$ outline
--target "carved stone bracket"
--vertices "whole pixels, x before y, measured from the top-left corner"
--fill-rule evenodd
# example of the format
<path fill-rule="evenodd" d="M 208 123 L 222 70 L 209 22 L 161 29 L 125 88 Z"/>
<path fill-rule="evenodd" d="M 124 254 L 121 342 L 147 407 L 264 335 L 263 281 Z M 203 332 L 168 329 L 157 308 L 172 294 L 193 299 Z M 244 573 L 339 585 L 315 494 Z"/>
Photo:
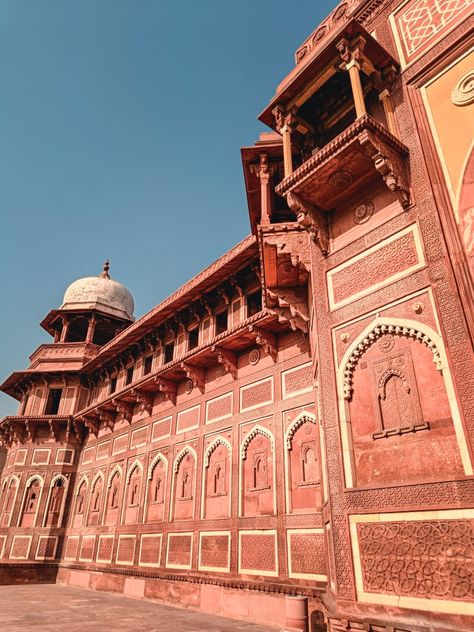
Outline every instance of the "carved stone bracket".
<path fill-rule="evenodd" d="M 302 294 L 293 288 L 282 288 L 282 290 L 269 290 L 267 291 L 271 305 L 269 308 L 278 315 L 281 322 L 288 322 L 293 331 L 301 330 L 306 335 L 308 332 L 309 316 L 307 302 L 300 294 Z"/>
<path fill-rule="evenodd" d="M 48 423 L 50 430 L 50 438 L 52 439 L 56 442 L 60 442 L 61 432 L 60 424 L 54 420 L 49 418 Z"/>
<path fill-rule="evenodd" d="M 231 374 L 234 379 L 237 379 L 237 373 L 238 361 L 237 354 L 229 350 L 217 347 L 214 345 L 211 350 L 216 353 L 218 363 L 223 365 L 226 372 Z"/>
<path fill-rule="evenodd" d="M 85 427 L 88 429 L 89 433 L 90 433 L 94 434 L 97 438 L 98 435 L 99 429 L 99 423 L 97 419 L 98 418 L 87 416 L 82 416 L 78 419 L 83 422 Z"/>
<path fill-rule="evenodd" d="M 323 214 L 320 210 L 304 202 L 299 196 L 291 192 L 286 195 L 287 204 L 296 215 L 298 223 L 307 230 L 311 239 L 321 250 L 323 255 L 327 255 L 329 251 L 329 237 L 327 216 Z"/>
<path fill-rule="evenodd" d="M 114 430 L 115 418 L 113 414 L 108 411 L 102 410 L 100 410 L 98 414 L 100 422 L 103 423 L 108 428 L 112 431 Z"/>
<path fill-rule="evenodd" d="M 387 144 L 382 145 L 378 143 L 374 135 L 365 131 L 360 134 L 359 140 L 360 144 L 370 155 L 375 168 L 381 175 L 388 189 L 393 192 L 398 196 L 401 206 L 406 210 L 410 205 L 409 188 L 406 179 L 405 166 L 399 156 L 394 152 L 390 150 Z"/>
<path fill-rule="evenodd" d="M 204 369 L 188 363 L 181 362 L 180 367 L 185 373 L 188 379 L 192 380 L 194 386 L 199 388 L 200 392 L 204 394 L 205 386 L 205 373 Z"/>
<path fill-rule="evenodd" d="M 147 412 L 148 415 L 151 415 L 152 411 L 154 398 L 154 394 L 149 392 L 136 389 L 132 389 L 131 394 L 135 396 L 138 407 L 140 413 Z"/>
<path fill-rule="evenodd" d="M 134 407 L 133 403 L 129 402 L 121 401 L 117 399 L 113 399 L 112 402 L 116 407 L 118 415 L 119 420 L 124 419 L 131 424 Z"/>
<path fill-rule="evenodd" d="M 256 337 L 256 343 L 262 347 L 272 358 L 275 363 L 277 359 L 277 342 L 276 337 L 274 334 L 252 325 L 248 328 L 250 332 L 255 333 Z"/>
<path fill-rule="evenodd" d="M 154 381 L 157 385 L 160 392 L 164 395 L 165 399 L 169 401 L 174 405 L 176 405 L 177 385 L 175 382 L 160 377 L 156 377 Z"/>

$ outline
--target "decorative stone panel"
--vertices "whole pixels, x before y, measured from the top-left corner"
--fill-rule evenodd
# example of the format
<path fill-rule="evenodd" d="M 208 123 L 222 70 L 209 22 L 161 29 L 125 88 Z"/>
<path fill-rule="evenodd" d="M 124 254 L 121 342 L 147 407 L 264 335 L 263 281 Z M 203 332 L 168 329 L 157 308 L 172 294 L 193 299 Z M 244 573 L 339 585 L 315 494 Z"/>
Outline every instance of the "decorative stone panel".
<path fill-rule="evenodd" d="M 56 453 L 56 458 L 55 463 L 58 465 L 72 465 L 74 462 L 74 451 L 67 449 L 59 448 Z"/>
<path fill-rule="evenodd" d="M 39 536 L 37 546 L 36 552 L 35 559 L 40 560 L 53 560 L 56 558 L 56 554 L 58 543 L 58 536 Z"/>
<path fill-rule="evenodd" d="M 230 417 L 232 413 L 233 392 L 230 392 L 210 400 L 206 404 L 206 423 L 215 422 Z"/>
<path fill-rule="evenodd" d="M 94 457 L 96 446 L 91 446 L 86 448 L 85 448 L 82 453 L 82 465 L 86 465 L 92 463 L 94 459 Z"/>
<path fill-rule="evenodd" d="M 273 402 L 273 376 L 257 381 L 245 386 L 241 387 L 240 392 L 240 411 L 243 412 L 254 409 Z"/>
<path fill-rule="evenodd" d="M 116 555 L 116 564 L 123 565 L 133 565 L 134 561 L 134 557 L 136 537 L 135 535 L 120 535 L 118 538 L 118 543 Z"/>
<path fill-rule="evenodd" d="M 278 572 L 277 537 L 275 530 L 243 530 L 239 532 L 239 573 L 243 574 L 252 575 L 277 576 Z"/>
<path fill-rule="evenodd" d="M 82 537 L 81 546 L 79 557 L 79 561 L 86 562 L 91 562 L 93 559 L 96 536 L 94 535 L 87 535 Z"/>
<path fill-rule="evenodd" d="M 464 510 L 445 510 L 434 512 L 412 512 L 393 514 L 350 515 L 351 537 L 355 568 L 357 592 L 360 601 L 442 612 L 474 614 L 474 509 Z"/>
<path fill-rule="evenodd" d="M 347 304 L 411 274 L 425 265 L 424 254 L 417 226 L 413 224 L 330 270 L 327 274 L 328 293 L 330 308 L 335 309 Z"/>
<path fill-rule="evenodd" d="M 10 551 L 10 559 L 23 560 L 28 559 L 32 542 L 32 535 L 15 535 L 12 540 Z"/>
<path fill-rule="evenodd" d="M 161 439 L 169 437 L 171 433 L 171 429 L 172 415 L 161 420 L 154 422 L 152 428 L 152 435 L 151 440 L 152 442 L 157 441 Z"/>
<path fill-rule="evenodd" d="M 51 450 L 47 449 L 38 449 L 34 451 L 32 459 L 32 465 L 48 465 L 50 460 L 50 456 Z"/>
<path fill-rule="evenodd" d="M 312 391 L 312 363 L 310 362 L 282 372 L 282 393 L 283 399 L 285 399 L 306 393 Z"/>
<path fill-rule="evenodd" d="M 177 418 L 176 432 L 179 433 L 197 428 L 199 426 L 200 410 L 200 405 L 186 409 L 178 413 Z"/>
<path fill-rule="evenodd" d="M 229 531 L 210 531 L 208 532 L 200 532 L 199 537 L 199 556 L 198 569 L 206 571 L 229 572 L 230 568 L 230 548 L 231 536 Z"/>
<path fill-rule="evenodd" d="M 128 434 L 124 434 L 114 439 L 113 444 L 112 454 L 115 455 L 122 453 L 126 451 L 128 446 Z"/>
<path fill-rule="evenodd" d="M 187 532 L 185 533 L 169 533 L 168 536 L 167 548 L 166 567 L 170 568 L 190 569 L 192 565 L 193 532 Z"/>
<path fill-rule="evenodd" d="M 0 535 L 0 558 L 1 560 L 4 556 L 5 552 L 5 548 L 7 537 L 6 535 Z"/>
<path fill-rule="evenodd" d="M 142 534 L 140 540 L 139 563 L 138 561 L 139 566 L 156 567 L 160 566 L 161 557 L 162 537 L 161 533 L 157 534 L 153 533 L 154 534 Z"/>
<path fill-rule="evenodd" d="M 402 65 L 407 65 L 419 57 L 440 40 L 466 18 L 473 10 L 472 0 L 408 0 L 402 3 L 390 17 L 390 21 Z"/>
<path fill-rule="evenodd" d="M 14 457 L 14 464 L 18 466 L 20 466 L 25 465 L 28 451 L 26 450 L 18 449 Z"/>
<path fill-rule="evenodd" d="M 76 560 L 78 555 L 79 548 L 79 544 L 80 536 L 70 536 L 67 538 L 64 556 L 64 560 Z"/>
<path fill-rule="evenodd" d="M 289 577 L 319 581 L 327 581 L 327 566 L 324 531 L 321 527 L 321 529 L 291 529 L 287 530 L 287 545 Z"/>
<path fill-rule="evenodd" d="M 110 441 L 100 443 L 97 447 L 96 461 L 97 460 L 101 460 L 107 458 L 109 455 L 110 445 Z"/>
<path fill-rule="evenodd" d="M 132 432 L 130 445 L 130 449 L 136 448 L 147 444 L 148 425 L 144 427 L 136 430 Z"/>
<path fill-rule="evenodd" d="M 114 539 L 114 535 L 100 535 L 99 538 L 97 555 L 96 556 L 96 561 L 99 563 L 111 563 L 113 554 Z"/>

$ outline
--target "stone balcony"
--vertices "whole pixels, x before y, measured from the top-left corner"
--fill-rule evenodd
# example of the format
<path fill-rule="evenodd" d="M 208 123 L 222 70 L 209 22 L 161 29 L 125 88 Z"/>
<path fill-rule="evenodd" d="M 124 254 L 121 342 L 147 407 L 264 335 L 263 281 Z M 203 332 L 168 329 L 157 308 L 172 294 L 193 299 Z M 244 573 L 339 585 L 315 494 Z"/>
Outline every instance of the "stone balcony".
<path fill-rule="evenodd" d="M 82 342 L 76 343 L 65 343 L 43 344 L 30 356 L 30 365 L 29 370 L 75 370 L 79 369 L 88 361 L 97 355 L 100 348 L 94 344 L 89 344 Z"/>
<path fill-rule="evenodd" d="M 397 195 L 404 209 L 410 205 L 407 171 L 408 148 L 369 114 L 363 114 L 341 133 L 314 154 L 280 183 L 275 190 L 281 196 L 286 197 L 289 205 L 295 212 L 301 224 L 305 225 L 303 216 L 308 217 L 308 206 L 315 212 L 327 212 L 336 210 L 339 205 L 352 198 L 371 181 L 378 179 Z"/>

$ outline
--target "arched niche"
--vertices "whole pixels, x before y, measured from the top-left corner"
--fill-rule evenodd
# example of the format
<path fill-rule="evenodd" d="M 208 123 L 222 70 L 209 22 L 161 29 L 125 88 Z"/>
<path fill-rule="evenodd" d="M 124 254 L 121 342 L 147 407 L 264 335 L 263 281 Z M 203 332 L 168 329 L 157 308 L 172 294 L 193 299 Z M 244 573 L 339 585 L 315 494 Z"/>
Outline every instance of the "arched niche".
<path fill-rule="evenodd" d="M 23 501 L 18 522 L 18 526 L 23 527 L 35 527 L 40 504 L 44 482 L 42 477 L 38 475 L 33 475 L 26 483 L 25 488 L 25 492 Z"/>
<path fill-rule="evenodd" d="M 67 478 L 64 475 L 60 474 L 53 477 L 51 481 L 43 526 L 52 527 L 61 527 L 62 525 L 63 517 L 69 482 Z"/>
<path fill-rule="evenodd" d="M 137 459 L 131 466 L 128 471 L 126 479 L 124 513 L 123 520 L 124 524 L 136 524 L 139 519 L 139 512 L 141 495 L 143 472 L 143 466 Z"/>
<path fill-rule="evenodd" d="M 292 513 L 313 513 L 321 510 L 323 502 L 322 460 L 321 455 L 321 440 L 319 424 L 314 414 L 302 411 L 289 426 L 285 434 L 286 461 L 287 467 L 287 510 Z"/>
<path fill-rule="evenodd" d="M 168 465 L 167 460 L 162 453 L 158 453 L 151 462 L 148 470 L 146 504 L 146 522 L 154 522 L 164 520 Z"/>
<path fill-rule="evenodd" d="M 378 317 L 355 339 L 342 358 L 337 377 L 343 456 L 347 487 L 421 482 L 452 478 L 472 473 L 471 461 L 442 338 L 427 325 L 413 320 Z"/>
<path fill-rule="evenodd" d="M 12 519 L 16 500 L 18 493 L 20 483 L 20 479 L 16 476 L 12 475 L 4 489 L 3 496 L 3 506 L 1 520 L 1 527 L 8 527 L 12 523 Z"/>
<path fill-rule="evenodd" d="M 195 451 L 190 446 L 186 446 L 179 454 L 176 458 L 174 466 L 173 493 L 174 506 L 173 509 L 173 519 L 178 520 L 183 520 L 192 519 L 194 515 L 194 503 L 197 463 L 197 456 Z"/>
<path fill-rule="evenodd" d="M 115 525 L 119 522 L 123 473 L 121 467 L 117 465 L 114 467 L 109 476 L 107 486 L 107 492 L 105 509 L 104 520 L 104 525 Z"/>
<path fill-rule="evenodd" d="M 249 433 L 242 442 L 240 454 L 241 458 L 241 515 L 246 516 L 273 515 L 275 511 L 275 490 L 274 441 L 272 433 L 262 426 L 256 426 Z"/>
<path fill-rule="evenodd" d="M 88 520 L 87 522 L 89 526 L 95 526 L 100 524 L 100 519 L 102 508 L 104 493 L 104 476 L 102 472 L 99 472 L 94 478 L 91 484 L 90 499 L 88 511 Z"/>
<path fill-rule="evenodd" d="M 203 495 L 203 518 L 222 518 L 230 516 L 231 484 L 231 454 L 232 452 L 230 443 L 224 437 L 217 437 L 208 447 L 204 456 Z"/>
<path fill-rule="evenodd" d="M 84 523 L 84 518 L 86 514 L 86 508 L 88 484 L 88 480 L 86 476 L 83 476 L 79 481 L 77 485 L 73 501 L 72 527 L 81 527 Z"/>

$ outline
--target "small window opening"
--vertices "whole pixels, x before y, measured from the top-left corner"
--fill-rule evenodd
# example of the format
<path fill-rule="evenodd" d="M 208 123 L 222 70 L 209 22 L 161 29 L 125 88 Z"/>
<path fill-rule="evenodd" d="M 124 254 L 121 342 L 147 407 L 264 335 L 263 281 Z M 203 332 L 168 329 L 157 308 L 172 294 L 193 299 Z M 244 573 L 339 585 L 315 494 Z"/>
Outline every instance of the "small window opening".
<path fill-rule="evenodd" d="M 109 394 L 111 394 L 115 392 L 117 387 L 117 377 L 113 377 L 110 381 Z"/>
<path fill-rule="evenodd" d="M 261 290 L 256 291 L 251 293 L 247 295 L 247 317 L 250 317 L 256 314 L 262 310 L 262 301 Z"/>
<path fill-rule="evenodd" d="M 172 361 L 173 360 L 174 352 L 174 342 L 169 342 L 171 343 L 166 344 L 164 350 L 164 363 L 166 364 Z"/>
<path fill-rule="evenodd" d="M 215 332 L 216 336 L 228 330 L 228 309 L 225 310 L 217 314 L 215 318 L 216 325 Z"/>
<path fill-rule="evenodd" d="M 145 375 L 150 373 L 152 370 L 153 357 L 154 356 L 150 355 L 146 357 L 145 356 L 144 363 L 143 374 Z"/>
<path fill-rule="evenodd" d="M 60 403 L 62 394 L 62 389 L 49 389 L 49 391 L 45 411 L 45 415 L 57 415 L 59 410 Z"/>
<path fill-rule="evenodd" d="M 199 328 L 197 327 L 188 332 L 188 351 L 197 347 L 199 342 Z"/>
<path fill-rule="evenodd" d="M 132 383 L 133 379 L 134 367 L 132 366 L 128 368 L 126 372 L 126 376 L 125 385 L 128 385 Z"/>

